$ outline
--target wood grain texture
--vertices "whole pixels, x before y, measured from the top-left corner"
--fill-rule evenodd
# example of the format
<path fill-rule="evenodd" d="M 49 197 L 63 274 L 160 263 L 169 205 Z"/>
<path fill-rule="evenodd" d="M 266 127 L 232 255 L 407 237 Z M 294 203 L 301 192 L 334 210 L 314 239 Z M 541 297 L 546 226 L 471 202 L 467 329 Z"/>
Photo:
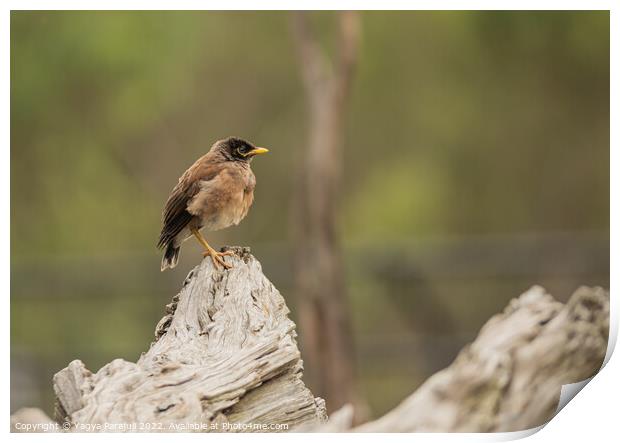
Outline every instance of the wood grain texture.
<path fill-rule="evenodd" d="M 225 425 L 236 424 L 229 431 L 279 431 L 260 427 L 265 424 L 287 424 L 288 430 L 322 432 L 501 432 L 531 429 L 547 422 L 556 413 L 562 385 L 582 381 L 596 374 L 606 356 L 609 327 L 609 293 L 603 289 L 583 287 L 576 291 L 566 304 L 558 302 L 541 287 L 535 286 L 517 298 L 484 325 L 475 340 L 464 348 L 450 366 L 434 375 L 392 411 L 377 420 L 356 427 L 352 425 L 354 409 L 350 404 L 333 413 L 327 422 L 324 400 L 313 396 L 302 381 L 302 364 L 295 340 L 295 325 L 289 318 L 284 299 L 262 273 L 260 265 L 245 249 L 235 247 L 234 268 L 229 271 L 214 271 L 211 260 L 206 259 L 190 273 L 156 328 L 156 340 L 137 363 L 116 359 L 93 374 L 77 359 L 53 377 L 57 398 L 56 421 L 94 425 L 141 423 L 161 423 L 162 431 L 223 430 Z M 50 433 L 52 421 L 38 409 L 18 410 L 11 418 L 12 430 L 22 432 L 45 429 L 23 427 L 24 423 L 41 424 Z"/>
<path fill-rule="evenodd" d="M 224 424 L 235 424 L 239 430 L 262 430 L 261 425 L 279 424 L 291 427 L 306 423 L 318 423 L 327 419 L 323 399 L 315 398 L 302 381 L 302 363 L 296 343 L 295 325 L 288 317 L 289 311 L 282 296 L 263 274 L 260 265 L 247 249 L 235 248 L 236 255 L 232 257 L 233 268 L 228 271 L 214 270 L 211 260 L 207 258 L 187 276 L 181 291 L 166 308 L 166 314 L 155 328 L 156 340 L 136 364 L 117 358 L 92 375 L 78 359 L 54 376 L 54 387 L 58 401 L 56 419 L 61 422 L 97 424 L 158 423 L 152 430 L 190 430 L 200 424 L 205 431 L 216 424 L 221 431 Z M 250 423 L 254 428 L 241 428 Z"/>
<path fill-rule="evenodd" d="M 351 425 L 352 412 L 350 407 L 334 412 L 329 423 L 303 429 L 318 432 L 503 432 L 527 430 L 542 425 L 551 419 L 557 410 L 562 385 L 579 382 L 595 375 L 601 366 L 606 355 L 609 327 L 609 295 L 604 289 L 582 287 L 574 293 L 566 305 L 557 301 L 541 287 L 535 286 L 512 301 L 505 310 L 491 318 L 483 327 L 474 342 L 464 348 L 450 366 L 434 375 L 396 408 L 377 420 L 355 427 Z"/>

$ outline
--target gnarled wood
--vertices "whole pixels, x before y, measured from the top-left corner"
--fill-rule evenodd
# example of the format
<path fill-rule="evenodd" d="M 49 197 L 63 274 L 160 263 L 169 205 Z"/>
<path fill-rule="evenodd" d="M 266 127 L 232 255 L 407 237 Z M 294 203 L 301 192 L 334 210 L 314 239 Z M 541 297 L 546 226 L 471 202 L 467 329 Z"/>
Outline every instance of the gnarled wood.
<path fill-rule="evenodd" d="M 330 422 L 310 429 L 319 432 L 500 432 L 527 430 L 542 425 L 552 418 L 558 407 L 562 385 L 579 382 L 595 375 L 602 364 L 606 353 L 609 327 L 609 294 L 601 288 L 579 288 L 566 305 L 557 301 L 540 287 L 534 286 L 519 297 L 512 300 L 504 312 L 493 317 L 486 323 L 473 343 L 465 347 L 450 366 L 429 378 L 420 388 L 393 410 L 378 420 L 353 428 L 351 424 L 352 411 L 348 408 L 333 413 Z"/>
<path fill-rule="evenodd" d="M 181 291 L 166 308 L 166 314 L 156 327 L 156 340 L 136 364 L 117 358 L 92 375 L 78 359 L 54 376 L 54 388 L 58 399 L 57 420 L 78 424 L 101 425 L 101 430 L 128 430 L 112 428 L 117 424 L 137 424 L 137 430 L 284 430 L 295 425 L 320 422 L 327 419 L 323 399 L 315 398 L 302 382 L 302 363 L 295 339 L 295 325 L 287 316 L 289 311 L 281 295 L 262 273 L 260 265 L 247 249 L 235 248 L 237 255 L 230 257 L 234 266 L 230 271 L 215 270 L 210 259 L 205 260 L 188 275 Z M 150 429 L 140 429 L 146 422 Z M 276 423 L 280 429 L 268 428 Z"/>
<path fill-rule="evenodd" d="M 333 414 L 327 423 L 324 400 L 312 396 L 301 380 L 302 364 L 295 340 L 295 328 L 282 297 L 262 273 L 260 265 L 245 249 L 235 248 L 234 267 L 231 271 L 215 271 L 208 258 L 190 273 L 181 291 L 166 308 L 167 313 L 156 328 L 156 341 L 137 363 L 116 359 L 92 375 L 78 359 L 53 377 L 57 398 L 56 419 L 58 423 L 72 423 L 73 430 L 136 431 L 275 431 L 288 430 L 325 432 L 494 432 L 526 430 L 545 424 L 557 410 L 562 385 L 579 382 L 593 376 L 599 369 L 606 353 L 609 327 L 609 294 L 601 288 L 579 288 L 565 306 L 536 285 L 511 302 L 503 312 L 492 317 L 483 327 L 474 342 L 464 348 L 450 366 L 431 377 L 414 393 L 384 417 L 357 427 L 352 426 L 353 409 L 349 404 Z M 63 431 L 37 409 L 22 409 L 11 417 L 12 430 L 24 432 Z M 140 424 L 150 424 L 149 428 L 140 429 Z"/>

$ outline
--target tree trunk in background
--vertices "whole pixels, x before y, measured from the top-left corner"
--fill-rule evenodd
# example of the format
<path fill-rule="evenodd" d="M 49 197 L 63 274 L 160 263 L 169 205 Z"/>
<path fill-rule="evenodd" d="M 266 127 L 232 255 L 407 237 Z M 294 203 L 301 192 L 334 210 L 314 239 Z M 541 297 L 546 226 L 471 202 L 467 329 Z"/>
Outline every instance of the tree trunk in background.
<path fill-rule="evenodd" d="M 299 316 L 302 346 L 308 366 L 313 369 L 309 375 L 314 388 L 326 398 L 329 407 L 333 409 L 355 400 L 355 380 L 353 342 L 346 296 L 343 261 L 337 231 L 338 199 L 342 173 L 342 156 L 345 109 L 358 50 L 359 32 L 359 15 L 354 12 L 340 12 L 338 18 L 338 40 L 333 63 L 329 63 L 327 57 L 312 32 L 307 13 L 299 12 L 293 16 L 293 30 L 301 67 L 301 72 L 309 106 L 308 142 L 298 172 L 298 181 L 292 208 L 292 215 L 295 250 L 295 278 L 296 292 L 299 302 Z"/>

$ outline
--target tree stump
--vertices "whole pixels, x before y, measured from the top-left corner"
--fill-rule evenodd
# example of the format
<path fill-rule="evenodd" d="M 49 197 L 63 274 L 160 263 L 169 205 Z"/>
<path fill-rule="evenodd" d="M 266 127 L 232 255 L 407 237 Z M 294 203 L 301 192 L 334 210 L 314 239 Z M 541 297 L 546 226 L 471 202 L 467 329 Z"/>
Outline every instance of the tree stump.
<path fill-rule="evenodd" d="M 302 381 L 303 365 L 296 343 L 295 325 L 288 317 L 289 311 L 282 296 L 263 274 L 259 262 L 249 254 L 249 249 L 236 247 L 235 254 L 229 258 L 234 267 L 229 270 L 215 270 L 208 257 L 188 275 L 179 294 L 173 297 L 155 331 L 156 340 L 135 364 L 118 358 L 105 366 L 93 375 L 80 360 L 75 360 L 53 377 L 54 388 L 57 398 L 56 421 L 71 423 L 74 430 L 132 431 L 283 431 L 300 424 L 319 423 L 326 419 L 324 401 L 313 396 Z M 90 429 L 81 429 L 86 423 Z"/>

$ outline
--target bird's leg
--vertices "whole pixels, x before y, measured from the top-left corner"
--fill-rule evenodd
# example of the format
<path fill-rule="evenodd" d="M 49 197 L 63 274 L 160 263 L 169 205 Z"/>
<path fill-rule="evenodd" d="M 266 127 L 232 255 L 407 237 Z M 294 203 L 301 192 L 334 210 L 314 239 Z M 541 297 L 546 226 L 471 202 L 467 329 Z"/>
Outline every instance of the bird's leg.
<path fill-rule="evenodd" d="M 234 253 L 232 251 L 220 252 L 217 251 L 210 246 L 202 235 L 199 230 L 192 228 L 191 231 L 198 241 L 206 250 L 203 252 L 203 256 L 210 256 L 212 260 L 213 264 L 216 269 L 218 268 L 218 264 L 221 264 L 224 268 L 228 269 L 232 267 L 232 265 L 226 263 L 222 257 L 227 255 L 231 255 Z"/>

